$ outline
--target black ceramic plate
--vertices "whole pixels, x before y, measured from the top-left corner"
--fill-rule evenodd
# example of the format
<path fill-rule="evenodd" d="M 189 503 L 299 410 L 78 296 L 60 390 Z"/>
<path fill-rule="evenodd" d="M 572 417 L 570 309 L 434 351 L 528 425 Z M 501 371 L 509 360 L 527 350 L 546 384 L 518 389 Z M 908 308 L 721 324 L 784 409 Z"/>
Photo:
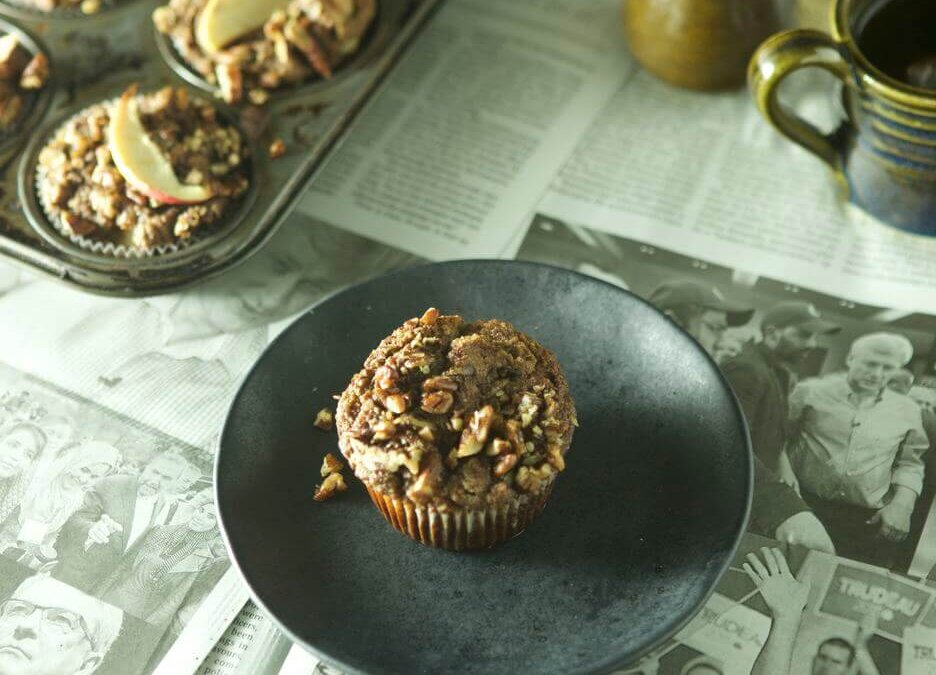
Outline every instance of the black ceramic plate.
<path fill-rule="evenodd" d="M 603 673 L 631 661 L 671 636 L 700 608 L 732 556 L 744 527 L 751 486 L 749 442 L 739 407 L 716 367 L 691 338 L 645 302 L 611 285 L 566 270 L 518 262 L 464 261 L 413 268 L 348 289 L 315 306 L 275 341 L 248 376 L 233 403 L 222 434 L 216 469 L 218 509 L 231 555 L 256 599 L 292 638 L 348 673 L 436 674 Z M 405 320 L 431 306 L 472 319 L 497 317 L 510 321 L 555 351 L 569 379 L 581 423 L 546 511 L 520 536 L 495 549 L 478 553 L 451 553 L 425 547 L 394 531 L 370 503 L 363 486 L 349 474 L 350 491 L 324 504 L 311 500 L 324 453 L 336 450 L 336 436 L 313 428 L 315 413 L 333 401 L 378 341 Z"/>

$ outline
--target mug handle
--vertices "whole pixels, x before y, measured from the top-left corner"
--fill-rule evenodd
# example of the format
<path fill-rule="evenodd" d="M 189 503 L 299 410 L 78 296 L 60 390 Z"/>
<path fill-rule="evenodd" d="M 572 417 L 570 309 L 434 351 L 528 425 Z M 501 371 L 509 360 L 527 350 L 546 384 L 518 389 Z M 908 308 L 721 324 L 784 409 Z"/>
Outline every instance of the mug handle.
<path fill-rule="evenodd" d="M 813 30 L 801 29 L 779 33 L 766 40 L 753 55 L 748 68 L 748 84 L 760 112 L 778 131 L 827 163 L 843 181 L 844 136 L 841 129 L 828 135 L 822 132 L 812 124 L 781 106 L 778 97 L 778 89 L 783 80 L 794 71 L 808 67 L 822 68 L 847 84 L 852 75 L 852 69 L 845 57 L 842 45 L 823 32 Z"/>

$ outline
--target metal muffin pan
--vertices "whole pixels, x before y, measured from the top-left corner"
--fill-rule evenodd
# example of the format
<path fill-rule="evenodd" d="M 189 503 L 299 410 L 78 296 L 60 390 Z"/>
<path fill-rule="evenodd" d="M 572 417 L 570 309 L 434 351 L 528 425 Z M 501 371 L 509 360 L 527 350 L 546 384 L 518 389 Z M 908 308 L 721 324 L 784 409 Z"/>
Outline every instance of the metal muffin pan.
<path fill-rule="evenodd" d="M 246 258 L 268 239 L 289 214 L 329 150 L 383 80 L 404 49 L 442 0 L 379 0 L 378 14 L 359 52 L 337 69 L 334 77 L 272 92 L 270 101 L 259 110 L 248 105 L 228 106 L 218 99 L 213 100 L 223 117 L 240 127 L 250 146 L 251 188 L 224 221 L 177 250 L 157 255 L 122 257 L 90 251 L 71 242 L 47 218 L 36 196 L 35 173 L 38 154 L 59 126 L 86 107 L 118 96 L 130 84 L 137 81 L 145 93 L 169 84 L 188 87 L 195 96 L 210 97 L 214 90 L 177 55 L 171 44 L 152 27 L 151 12 L 167 0 L 118 0 L 90 17 L 68 10 L 44 14 L 0 0 L 0 33 L 16 31 L 27 48 L 45 51 L 52 65 L 52 78 L 32 103 L 28 114 L 9 139 L 0 137 L 0 255 L 91 293 L 122 296 L 145 296 L 176 290 L 217 274 Z M 287 154 L 273 161 L 266 150 L 276 137 L 286 142 Z"/>

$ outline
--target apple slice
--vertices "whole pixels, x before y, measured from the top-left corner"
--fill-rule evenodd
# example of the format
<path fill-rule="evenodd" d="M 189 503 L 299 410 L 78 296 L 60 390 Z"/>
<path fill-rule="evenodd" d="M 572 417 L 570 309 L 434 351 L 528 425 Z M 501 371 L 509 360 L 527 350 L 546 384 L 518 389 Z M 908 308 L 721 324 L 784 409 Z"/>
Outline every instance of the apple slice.
<path fill-rule="evenodd" d="M 114 163 L 121 174 L 132 187 L 148 197 L 165 204 L 192 204 L 206 201 L 213 195 L 205 186 L 183 184 L 176 177 L 169 161 L 148 135 L 141 121 L 134 86 L 125 91 L 117 103 L 111 117 L 108 132 L 108 143 Z"/>
<path fill-rule="evenodd" d="M 262 27 L 276 10 L 286 10 L 291 0 L 208 0 L 195 22 L 195 41 L 206 54 L 216 54 L 238 38 Z"/>

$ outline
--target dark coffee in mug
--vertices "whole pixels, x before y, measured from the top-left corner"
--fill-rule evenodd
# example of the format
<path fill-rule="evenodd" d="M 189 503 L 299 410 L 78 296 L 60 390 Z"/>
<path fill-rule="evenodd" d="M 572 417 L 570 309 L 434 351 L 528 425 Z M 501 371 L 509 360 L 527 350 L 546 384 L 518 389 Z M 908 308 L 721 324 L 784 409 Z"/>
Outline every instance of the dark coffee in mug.
<path fill-rule="evenodd" d="M 855 32 L 859 49 L 874 66 L 891 77 L 914 86 L 936 90 L 936 0 L 884 0 L 871 4 L 862 17 L 856 23 Z"/>

